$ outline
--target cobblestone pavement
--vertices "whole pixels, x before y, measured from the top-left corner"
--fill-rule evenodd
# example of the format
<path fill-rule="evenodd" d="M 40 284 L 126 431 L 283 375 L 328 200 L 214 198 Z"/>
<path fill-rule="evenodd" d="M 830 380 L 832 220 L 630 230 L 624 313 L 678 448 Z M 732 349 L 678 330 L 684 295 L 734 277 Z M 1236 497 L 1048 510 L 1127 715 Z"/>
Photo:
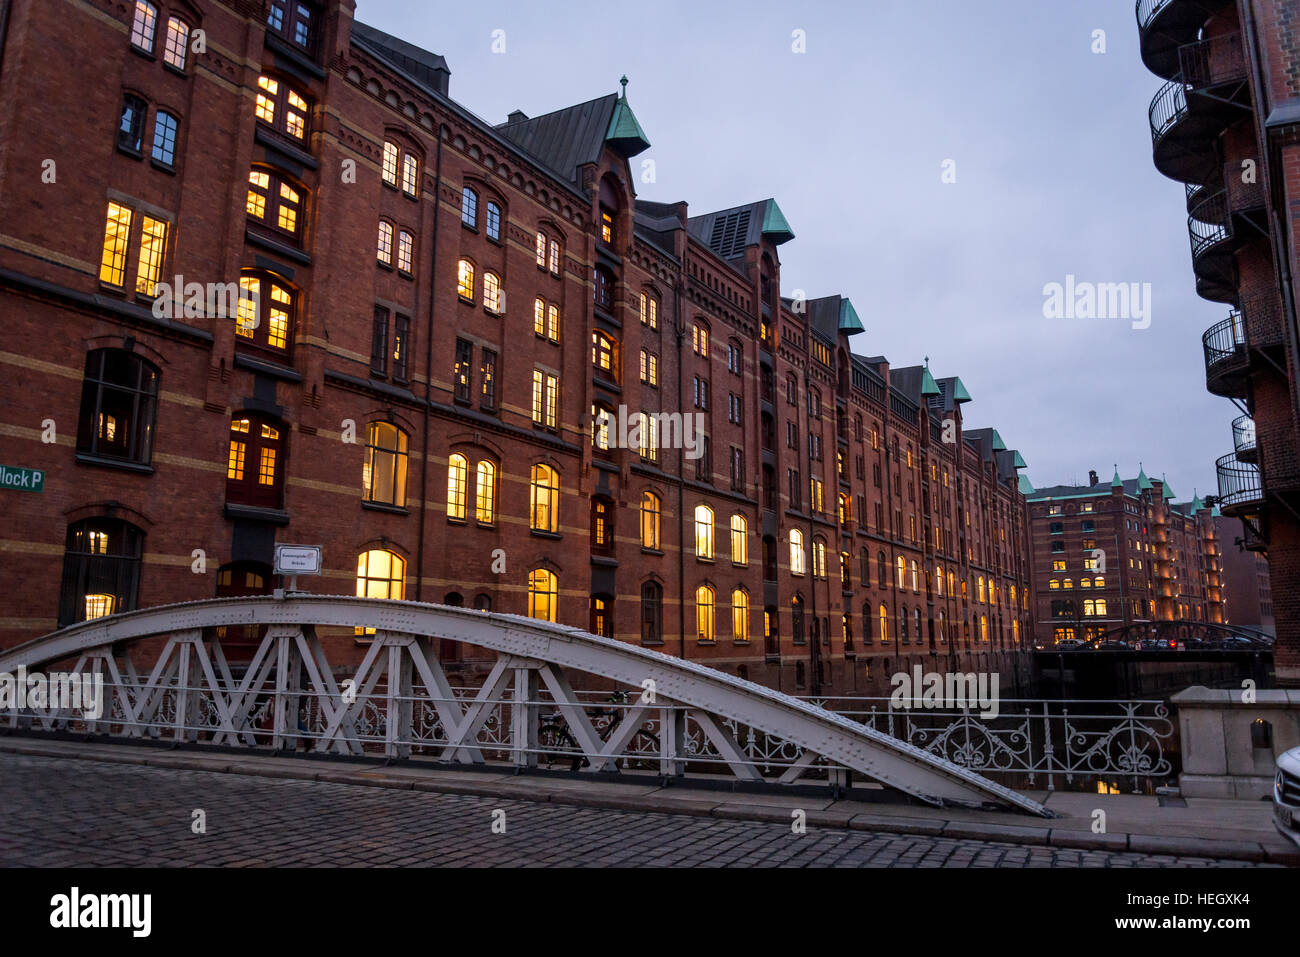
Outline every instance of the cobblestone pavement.
<path fill-rule="evenodd" d="M 731 866 L 1058 867 L 1241 866 L 1239 862 L 1064 849 L 810 827 L 798 836 L 786 825 L 659 813 L 615 811 L 490 798 L 0 753 L 0 866 Z M 206 813 L 206 834 L 191 832 L 194 810 Z M 506 833 L 493 833 L 493 811 L 504 810 Z"/>

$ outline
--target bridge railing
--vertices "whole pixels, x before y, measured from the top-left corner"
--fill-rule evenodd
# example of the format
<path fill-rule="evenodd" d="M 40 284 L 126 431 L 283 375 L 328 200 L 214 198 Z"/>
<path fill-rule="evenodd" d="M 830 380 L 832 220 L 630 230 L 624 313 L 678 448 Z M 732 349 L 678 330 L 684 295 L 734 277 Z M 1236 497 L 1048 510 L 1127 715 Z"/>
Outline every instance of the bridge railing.
<path fill-rule="evenodd" d="M 563 771 L 615 770 L 658 776 L 729 774 L 744 766 L 750 780 L 790 783 L 797 779 L 842 783 L 841 769 L 790 741 L 736 720 L 712 717 L 693 708 L 647 699 L 642 689 L 630 687 L 616 693 L 573 690 L 580 714 L 543 691 L 525 699 L 513 694 L 485 695 L 481 686 L 451 687 L 450 698 L 390 689 L 384 680 L 340 697 L 306 689 L 294 691 L 288 700 L 266 688 L 241 701 L 241 682 L 236 677 L 216 685 L 120 678 L 102 683 L 102 712 L 98 718 L 33 706 L 0 713 L 0 726 L 225 745 L 268 750 L 344 750 L 350 754 L 449 761 L 468 746 L 490 763 Z M 1174 724 L 1163 701 L 1000 699 L 996 717 L 981 713 L 977 706 L 957 708 L 903 708 L 891 697 L 839 697 L 802 699 L 1008 786 L 1055 788 L 1097 781 L 1124 782 L 1135 792 L 1175 776 Z M 442 720 L 450 703 L 456 715 L 477 710 L 474 734 L 453 739 Z M 348 706 L 345 727 L 338 727 L 342 705 Z M 727 733 L 713 733 L 712 721 Z"/>

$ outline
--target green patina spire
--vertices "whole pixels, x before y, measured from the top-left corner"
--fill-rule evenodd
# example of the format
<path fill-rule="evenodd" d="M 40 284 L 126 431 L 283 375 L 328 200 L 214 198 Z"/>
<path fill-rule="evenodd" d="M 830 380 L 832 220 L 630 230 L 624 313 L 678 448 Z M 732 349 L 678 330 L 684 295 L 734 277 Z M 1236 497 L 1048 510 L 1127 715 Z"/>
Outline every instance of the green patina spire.
<path fill-rule="evenodd" d="M 765 204 L 763 220 L 761 231 L 763 235 L 768 237 L 778 246 L 796 237 L 778 205 L 774 199 L 769 198 Z"/>
<path fill-rule="evenodd" d="M 931 396 L 937 396 L 942 394 L 940 389 L 929 368 L 929 357 L 926 355 L 921 388 L 921 394 L 923 398 Z"/>
<path fill-rule="evenodd" d="M 1119 474 L 1117 464 L 1116 464 L 1113 478 L 1111 484 L 1112 489 L 1117 488 L 1122 488 L 1124 483 Z"/>
<path fill-rule="evenodd" d="M 865 329 L 860 320 L 856 311 L 847 296 L 840 299 L 840 309 L 838 323 L 838 330 L 848 335 L 864 333 Z"/>
<path fill-rule="evenodd" d="M 629 81 L 625 74 L 621 79 L 622 93 L 616 101 L 605 139 L 628 157 L 634 156 L 649 148 L 650 143 L 635 116 L 627 99 L 626 88 Z"/>

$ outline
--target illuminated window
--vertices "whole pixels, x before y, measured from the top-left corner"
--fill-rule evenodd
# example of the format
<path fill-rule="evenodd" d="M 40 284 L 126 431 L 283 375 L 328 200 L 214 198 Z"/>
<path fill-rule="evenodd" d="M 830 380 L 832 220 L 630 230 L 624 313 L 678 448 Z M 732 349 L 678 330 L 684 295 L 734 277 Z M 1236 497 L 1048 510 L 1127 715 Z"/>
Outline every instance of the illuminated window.
<path fill-rule="evenodd" d="M 399 270 L 408 274 L 412 272 L 413 260 L 413 237 L 411 233 L 401 230 L 398 237 L 397 264 Z"/>
<path fill-rule="evenodd" d="M 600 215 L 601 233 L 602 241 L 606 243 L 612 243 L 614 234 L 614 219 L 612 214 L 606 210 L 602 210 Z"/>
<path fill-rule="evenodd" d="M 737 641 L 749 641 L 749 603 L 748 596 L 744 589 L 738 588 L 732 591 L 731 603 L 732 607 L 732 638 Z"/>
<path fill-rule="evenodd" d="M 704 641 L 713 641 L 715 637 L 715 593 L 713 588 L 707 585 L 701 585 L 696 590 L 695 596 L 697 631 L 697 640 Z"/>
<path fill-rule="evenodd" d="M 472 303 L 474 301 L 475 271 L 473 264 L 462 258 L 458 265 L 458 281 L 457 290 L 460 297 Z"/>
<path fill-rule="evenodd" d="M 504 295 L 501 289 L 500 280 L 496 274 L 490 271 L 484 273 L 483 282 L 483 306 L 492 313 L 499 314 L 503 311 Z"/>
<path fill-rule="evenodd" d="M 236 336 L 254 345 L 278 352 L 287 352 L 289 330 L 296 303 L 296 294 L 269 275 L 246 272 L 240 278 L 240 297 L 236 322 Z"/>
<path fill-rule="evenodd" d="M 643 548 L 655 550 L 660 549 L 660 534 L 661 506 L 659 497 L 652 492 L 646 491 L 642 496 L 640 511 L 641 544 Z"/>
<path fill-rule="evenodd" d="M 1073 588 L 1073 582 L 1071 578 L 1065 578 L 1063 582 L 1063 589 L 1069 590 Z"/>
<path fill-rule="evenodd" d="M 549 269 L 552 274 L 558 276 L 560 272 L 559 244 L 557 240 L 551 239 L 549 242 Z"/>
<path fill-rule="evenodd" d="M 534 368 L 533 375 L 532 404 L 532 421 L 536 424 L 548 429 L 553 430 L 557 428 L 558 404 L 558 376 Z"/>
<path fill-rule="evenodd" d="M 985 580 L 982 575 L 978 579 L 978 588 L 977 586 L 978 599 L 981 603 L 986 602 L 986 595 Z"/>
<path fill-rule="evenodd" d="M 987 616 L 981 614 L 980 619 L 980 639 L 982 643 L 988 643 L 989 639 L 988 634 Z"/>
<path fill-rule="evenodd" d="M 914 592 L 919 592 L 919 582 L 917 561 L 913 560 L 910 564 L 911 585 Z"/>
<path fill-rule="evenodd" d="M 415 197 L 418 192 L 418 159 L 409 153 L 404 153 L 402 163 L 402 189 L 408 196 Z"/>
<path fill-rule="evenodd" d="M 1060 587 L 1060 581 L 1057 579 L 1051 579 L 1049 582 L 1049 590 L 1058 590 Z"/>
<path fill-rule="evenodd" d="M 906 587 L 906 561 L 901 555 L 896 559 L 897 582 L 897 586 L 900 590 Z"/>
<path fill-rule="evenodd" d="M 694 512 L 695 524 L 695 550 L 697 558 L 709 560 L 714 559 L 714 516 L 712 511 L 707 505 L 701 504 L 696 507 Z"/>
<path fill-rule="evenodd" d="M 607 452 L 611 449 L 611 427 L 616 421 L 612 410 L 602 404 L 594 404 L 591 408 L 592 434 L 592 443 L 594 451 Z"/>
<path fill-rule="evenodd" d="M 493 463 L 486 461 L 480 461 L 476 468 L 476 521 L 481 524 L 492 524 L 495 520 L 495 501 L 496 469 Z"/>
<path fill-rule="evenodd" d="M 405 559 L 388 550 L 373 549 L 361 553 L 358 557 L 356 591 L 356 597 L 398 600 L 403 600 L 405 596 Z"/>
<path fill-rule="evenodd" d="M 304 96 L 282 80 L 263 75 L 258 79 L 258 91 L 255 104 L 256 118 L 278 132 L 302 143 L 306 137 L 308 117 L 310 113 L 308 102 Z M 384 170 L 387 178 L 388 162 L 388 147 L 394 144 L 385 144 Z"/>
<path fill-rule="evenodd" d="M 890 641 L 889 632 L 889 615 L 886 607 L 883 603 L 879 606 L 878 617 L 878 627 L 880 642 L 885 643 Z"/>
<path fill-rule="evenodd" d="M 560 499 L 560 492 L 558 474 L 553 468 L 542 464 L 532 465 L 530 485 L 530 527 L 534 530 L 552 533 L 558 532 L 558 515 Z"/>
<path fill-rule="evenodd" d="M 157 284 L 161 277 L 162 265 L 167 243 L 168 222 L 143 216 L 140 241 L 136 289 L 137 293 L 151 297 L 155 295 Z"/>
<path fill-rule="evenodd" d="M 556 621 L 558 598 L 558 578 L 547 569 L 536 569 L 529 573 L 528 586 L 528 616 L 534 618 L 552 622 Z"/>
<path fill-rule="evenodd" d="M 254 415 L 244 415 L 232 419 L 227 464 L 227 503 L 266 508 L 279 508 L 283 481 L 283 446 L 280 428 L 269 421 Z"/>
<path fill-rule="evenodd" d="M 380 220 L 378 234 L 378 261 L 391 266 L 393 248 L 394 228 L 390 223 Z"/>
<path fill-rule="evenodd" d="M 658 357 L 643 348 L 640 353 L 640 381 L 653 387 L 658 387 Z"/>
<path fill-rule="evenodd" d="M 124 284 L 126 263 L 133 212 L 130 208 L 114 203 L 109 203 L 107 222 L 103 247 L 99 277 L 101 282 L 120 287 Z"/>
<path fill-rule="evenodd" d="M 1094 586 L 1097 588 L 1103 588 L 1106 586 L 1105 577 L 1097 577 L 1094 581 Z"/>
<path fill-rule="evenodd" d="M 400 151 L 396 144 L 386 140 L 384 146 L 382 164 L 382 180 L 389 185 L 396 186 L 398 181 L 398 171 Z"/>
<path fill-rule="evenodd" d="M 599 330 L 594 330 L 592 336 L 592 363 L 598 369 L 609 374 L 611 379 L 618 382 L 618 346 L 616 340 Z"/>
<path fill-rule="evenodd" d="M 408 463 L 407 436 L 404 431 L 387 422 L 377 422 L 368 424 L 366 456 L 363 468 L 363 492 L 365 501 L 400 507 L 406 506 L 405 491 Z"/>
<path fill-rule="evenodd" d="M 813 543 L 813 576 L 820 579 L 826 579 L 826 549 L 824 541 L 820 539 L 815 539 Z"/>
<path fill-rule="evenodd" d="M 461 521 L 465 520 L 467 511 L 468 460 L 464 456 L 455 452 L 449 457 L 447 492 L 447 514 L 449 519 Z"/>
<path fill-rule="evenodd" d="M 642 324 L 653 330 L 658 329 L 658 303 L 656 299 L 648 294 L 643 292 L 640 296 L 640 320 Z"/>
<path fill-rule="evenodd" d="M 709 332 L 708 328 L 697 323 L 692 325 L 692 340 L 693 350 L 695 354 L 705 358 L 709 358 Z"/>
<path fill-rule="evenodd" d="M 246 208 L 248 215 L 263 225 L 280 231 L 294 238 L 299 238 L 302 207 L 302 193 L 298 188 L 273 171 L 263 168 L 255 168 L 250 171 Z"/>
<path fill-rule="evenodd" d="M 748 532 L 747 521 L 742 515 L 736 514 L 731 517 L 731 557 L 733 564 L 743 566 L 748 565 L 747 540 Z"/>
<path fill-rule="evenodd" d="M 614 534 L 612 516 L 613 507 L 611 502 L 608 498 L 601 496 L 591 498 L 590 515 L 590 544 L 592 552 L 596 554 L 608 554 L 612 552 L 614 543 L 613 538 Z"/>
<path fill-rule="evenodd" d="M 806 570 L 806 559 L 803 532 L 798 529 L 791 529 L 789 537 L 790 565 L 791 573 L 795 575 L 804 575 Z"/>
<path fill-rule="evenodd" d="M 659 419 L 655 416 L 639 411 L 637 420 L 639 428 L 638 445 L 639 456 L 648 461 L 657 461 L 659 445 Z"/>
<path fill-rule="evenodd" d="M 180 71 L 185 69 L 190 30 L 187 24 L 175 17 L 170 17 L 168 21 L 164 52 L 164 62 Z"/>
<path fill-rule="evenodd" d="M 124 521 L 107 518 L 90 518 L 71 525 L 67 528 L 59 608 L 59 626 L 64 627 L 80 621 L 133 610 L 136 606 L 144 534 L 140 529 Z"/>
<path fill-rule="evenodd" d="M 81 454 L 145 464 L 150 463 L 159 374 L 156 368 L 132 353 L 114 349 L 102 349 L 87 353 L 78 427 L 77 450 Z"/>
<path fill-rule="evenodd" d="M 136 47 L 148 53 L 153 52 L 157 20 L 157 11 L 154 5 L 143 0 L 136 1 L 131 34 L 131 43 Z"/>
<path fill-rule="evenodd" d="M 547 251 L 547 238 L 544 233 L 538 232 L 536 236 L 536 263 L 539 268 L 545 268 L 547 261 L 546 257 Z"/>

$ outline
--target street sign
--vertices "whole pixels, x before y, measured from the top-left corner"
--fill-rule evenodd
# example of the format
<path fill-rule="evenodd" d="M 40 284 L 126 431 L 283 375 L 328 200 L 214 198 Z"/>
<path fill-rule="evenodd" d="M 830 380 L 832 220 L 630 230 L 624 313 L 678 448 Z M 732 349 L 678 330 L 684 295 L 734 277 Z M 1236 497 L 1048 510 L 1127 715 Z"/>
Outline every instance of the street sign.
<path fill-rule="evenodd" d="M 0 488 L 32 492 L 39 492 L 43 491 L 45 476 L 44 471 L 22 467 L 0 465 Z"/>
<path fill-rule="evenodd" d="M 275 547 L 274 570 L 276 574 L 296 576 L 301 575 L 320 575 L 322 570 L 321 547 L 317 546 L 282 544 L 277 543 Z"/>

